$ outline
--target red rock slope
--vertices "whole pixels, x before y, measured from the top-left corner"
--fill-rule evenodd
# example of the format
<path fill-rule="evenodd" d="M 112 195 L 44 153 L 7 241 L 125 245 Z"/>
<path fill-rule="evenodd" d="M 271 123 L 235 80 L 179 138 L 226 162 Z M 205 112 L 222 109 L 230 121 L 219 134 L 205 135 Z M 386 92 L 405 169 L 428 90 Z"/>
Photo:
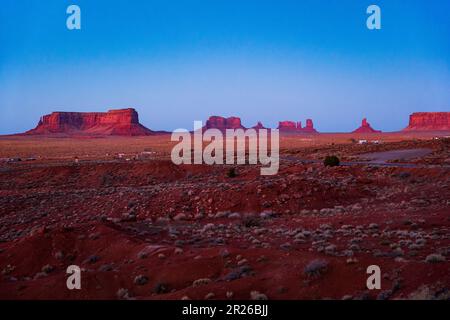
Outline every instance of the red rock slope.
<path fill-rule="evenodd" d="M 128 109 L 110 110 L 107 112 L 54 112 L 41 118 L 36 128 L 25 132 L 30 135 L 37 134 L 62 134 L 77 135 L 81 134 L 92 135 L 108 135 L 131 136 L 151 135 L 153 132 L 139 123 L 138 114 L 133 108 Z"/>

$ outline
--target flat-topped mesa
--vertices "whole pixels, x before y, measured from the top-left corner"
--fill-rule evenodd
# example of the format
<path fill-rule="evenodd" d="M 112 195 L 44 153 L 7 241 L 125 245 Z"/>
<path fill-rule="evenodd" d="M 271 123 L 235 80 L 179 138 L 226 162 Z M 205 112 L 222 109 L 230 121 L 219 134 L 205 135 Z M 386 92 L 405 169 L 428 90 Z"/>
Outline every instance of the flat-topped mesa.
<path fill-rule="evenodd" d="M 351 133 L 380 133 L 383 131 L 376 130 L 371 127 L 371 126 L 368 122 L 366 118 L 364 118 L 360 127 Z"/>
<path fill-rule="evenodd" d="M 406 131 L 450 131 L 450 112 L 419 112 L 417 113 L 413 113 L 410 117 L 409 123 L 408 127 L 403 130 Z"/>
<path fill-rule="evenodd" d="M 54 112 L 48 115 L 44 115 L 40 120 L 36 128 L 26 132 L 26 134 L 46 134 L 93 135 L 117 135 L 130 136 L 149 135 L 154 133 L 139 123 L 138 113 L 132 108 L 126 109 L 110 110 L 107 112 Z"/>
<path fill-rule="evenodd" d="M 298 125 L 296 122 L 290 121 L 280 121 L 279 124 L 278 129 L 281 131 L 297 131 L 298 129 Z M 301 123 L 300 126 L 301 128 Z"/>
<path fill-rule="evenodd" d="M 237 117 L 232 117 L 226 118 L 219 116 L 211 116 L 206 122 L 205 129 L 217 129 L 221 130 L 232 129 L 246 129 L 242 126 L 241 122 L 241 119 Z"/>
<path fill-rule="evenodd" d="M 302 127 L 302 123 L 300 122 L 288 121 L 283 121 L 279 122 L 278 130 L 279 129 L 281 133 L 282 132 L 304 133 L 317 133 L 316 129 L 314 127 L 313 122 L 311 119 L 307 119 L 305 127 Z"/>

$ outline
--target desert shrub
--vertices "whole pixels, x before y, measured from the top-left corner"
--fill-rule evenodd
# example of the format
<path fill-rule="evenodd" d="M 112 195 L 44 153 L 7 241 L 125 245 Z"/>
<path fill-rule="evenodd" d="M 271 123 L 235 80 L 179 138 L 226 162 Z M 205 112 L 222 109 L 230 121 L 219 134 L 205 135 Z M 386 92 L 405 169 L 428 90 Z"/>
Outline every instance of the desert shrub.
<path fill-rule="evenodd" d="M 147 284 L 149 280 L 147 276 L 143 275 L 139 275 L 135 277 L 134 282 L 135 284 L 139 285 L 143 285 Z"/>
<path fill-rule="evenodd" d="M 159 282 L 154 286 L 152 291 L 157 294 L 163 294 L 169 292 L 168 285 L 164 283 Z"/>
<path fill-rule="evenodd" d="M 131 294 L 128 289 L 122 288 L 121 288 L 116 292 L 116 296 L 120 299 L 126 299 L 124 300 L 130 299 L 131 295 Z"/>
<path fill-rule="evenodd" d="M 313 276 L 315 277 L 320 276 L 327 272 L 329 263 L 326 261 L 317 259 L 310 262 L 305 266 L 304 271 L 305 275 L 309 276 L 309 277 Z"/>
<path fill-rule="evenodd" d="M 401 179 L 407 179 L 411 177 L 411 173 L 407 172 L 402 172 L 398 174 L 398 177 Z"/>
<path fill-rule="evenodd" d="M 114 176 L 110 173 L 105 173 L 101 178 L 101 184 L 104 186 L 111 186 L 113 184 L 114 180 Z"/>
<path fill-rule="evenodd" d="M 255 215 L 247 215 L 242 218 L 242 225 L 247 228 L 256 227 L 260 226 L 261 224 L 261 218 Z"/>
<path fill-rule="evenodd" d="M 324 160 L 324 165 L 326 166 L 333 167 L 338 166 L 340 165 L 340 161 L 338 157 L 333 155 L 334 156 L 327 156 Z"/>
<path fill-rule="evenodd" d="M 440 254 L 431 254 L 427 256 L 425 261 L 429 263 L 438 263 L 445 262 L 446 260 L 446 258 Z"/>
<path fill-rule="evenodd" d="M 234 168 L 230 168 L 227 173 L 227 175 L 229 178 L 233 178 L 237 176 L 238 175 L 237 172 L 236 168 L 232 167 Z"/>

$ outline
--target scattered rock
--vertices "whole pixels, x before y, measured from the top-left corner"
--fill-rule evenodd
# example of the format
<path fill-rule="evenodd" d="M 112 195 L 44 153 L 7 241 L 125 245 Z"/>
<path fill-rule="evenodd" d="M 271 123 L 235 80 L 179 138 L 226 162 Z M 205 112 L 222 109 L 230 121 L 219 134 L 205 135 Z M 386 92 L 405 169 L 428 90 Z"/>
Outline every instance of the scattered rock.
<path fill-rule="evenodd" d="M 215 294 L 211 292 L 207 294 L 204 299 L 207 300 L 213 299 L 215 296 Z"/>
<path fill-rule="evenodd" d="M 261 293 L 258 291 L 251 291 L 250 296 L 251 300 L 268 300 L 268 298 L 265 294 Z"/>
<path fill-rule="evenodd" d="M 194 281 L 192 285 L 193 287 L 197 287 L 207 285 L 211 283 L 212 281 L 211 279 L 207 278 L 200 278 L 202 279 L 198 279 Z"/>

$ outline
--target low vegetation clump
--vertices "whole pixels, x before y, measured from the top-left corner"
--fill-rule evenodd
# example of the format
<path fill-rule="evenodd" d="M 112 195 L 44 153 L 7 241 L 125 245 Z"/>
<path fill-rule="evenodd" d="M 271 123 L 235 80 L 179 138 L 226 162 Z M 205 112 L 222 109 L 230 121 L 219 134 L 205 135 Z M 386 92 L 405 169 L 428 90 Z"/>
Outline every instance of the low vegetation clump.
<path fill-rule="evenodd" d="M 238 175 L 237 172 L 236 168 L 230 168 L 227 173 L 227 176 L 230 178 L 238 177 L 236 176 Z"/>
<path fill-rule="evenodd" d="M 327 156 L 324 160 L 324 165 L 326 166 L 333 167 L 338 166 L 340 165 L 340 161 L 338 157 L 333 155 L 334 156 Z"/>
<path fill-rule="evenodd" d="M 168 286 L 167 284 L 158 282 L 154 287 L 153 290 L 154 293 L 159 294 L 163 294 L 168 292 Z"/>
<path fill-rule="evenodd" d="M 305 266 L 304 271 L 305 275 L 309 277 L 316 277 L 321 276 L 327 272 L 329 263 L 326 261 L 317 259 L 310 262 Z"/>
<path fill-rule="evenodd" d="M 261 224 L 261 220 L 258 216 L 252 215 L 247 215 L 242 218 L 242 225 L 247 228 L 255 227 L 259 227 Z"/>
<path fill-rule="evenodd" d="M 149 280 L 147 276 L 143 275 L 139 275 L 135 277 L 134 282 L 135 284 L 139 285 L 143 285 L 147 284 Z"/>
<path fill-rule="evenodd" d="M 440 254 L 431 254 L 427 256 L 425 260 L 428 263 L 438 263 L 445 262 L 446 260 L 446 258 Z"/>

